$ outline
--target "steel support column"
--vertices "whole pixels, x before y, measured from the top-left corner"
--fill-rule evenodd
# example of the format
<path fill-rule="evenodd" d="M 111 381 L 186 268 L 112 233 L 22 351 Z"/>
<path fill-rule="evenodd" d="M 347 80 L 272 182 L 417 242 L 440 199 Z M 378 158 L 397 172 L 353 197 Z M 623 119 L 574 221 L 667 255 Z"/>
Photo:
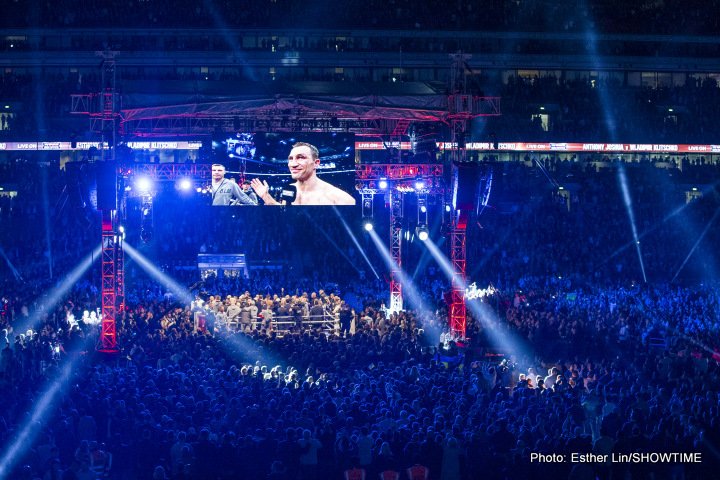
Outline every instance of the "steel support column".
<path fill-rule="evenodd" d="M 403 194 L 394 189 L 390 192 L 390 249 L 393 262 L 393 267 L 391 271 L 390 288 L 390 312 L 396 312 L 403 309 L 403 305 L 402 286 L 400 280 L 400 271 L 402 264 L 402 228 L 403 206 Z"/>
<path fill-rule="evenodd" d="M 117 251 L 118 237 L 114 227 L 114 211 L 102 210 L 102 242 L 101 265 L 101 291 L 102 309 L 101 332 L 99 350 L 106 352 L 117 352 L 116 320 L 117 308 L 117 288 L 118 282 Z"/>
<path fill-rule="evenodd" d="M 456 219 L 451 229 L 450 236 L 451 261 L 455 275 L 452 284 L 449 312 L 450 329 L 460 337 L 464 339 L 466 331 L 466 307 L 464 295 L 465 291 L 466 259 L 466 220 Z"/>
<path fill-rule="evenodd" d="M 461 54 L 451 55 L 452 61 L 450 95 L 448 99 L 449 115 L 452 137 L 451 158 L 454 170 L 467 161 L 466 136 L 470 120 L 479 113 L 478 106 L 472 96 L 467 94 L 465 64 L 470 56 Z M 454 212 L 450 235 L 450 255 L 454 273 L 450 297 L 449 314 L 450 329 L 460 338 L 465 338 L 467 317 L 465 300 L 466 256 L 466 233 L 469 211 L 465 205 Z M 453 192 L 453 198 L 457 192 Z"/>

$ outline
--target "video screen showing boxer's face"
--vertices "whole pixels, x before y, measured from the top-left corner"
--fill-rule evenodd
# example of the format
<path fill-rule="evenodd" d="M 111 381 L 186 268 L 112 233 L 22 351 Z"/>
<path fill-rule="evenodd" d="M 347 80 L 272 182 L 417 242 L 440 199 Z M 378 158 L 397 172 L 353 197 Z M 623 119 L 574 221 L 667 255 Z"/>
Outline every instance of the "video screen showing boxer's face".
<path fill-rule="evenodd" d="M 205 188 L 213 206 L 234 207 L 238 206 L 264 208 L 283 206 L 324 206 L 351 207 L 359 205 L 359 194 L 355 188 L 355 142 L 353 134 L 345 133 L 237 133 L 217 145 L 211 172 L 211 184 Z"/>

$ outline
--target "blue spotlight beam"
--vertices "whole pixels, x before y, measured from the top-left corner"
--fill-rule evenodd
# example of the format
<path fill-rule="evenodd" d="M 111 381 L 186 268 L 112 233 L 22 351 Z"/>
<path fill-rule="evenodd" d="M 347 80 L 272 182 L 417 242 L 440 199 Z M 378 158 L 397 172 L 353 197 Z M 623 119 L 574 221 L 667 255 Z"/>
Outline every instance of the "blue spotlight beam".
<path fill-rule="evenodd" d="M 646 236 L 658 229 L 665 223 L 676 216 L 682 213 L 694 203 L 692 202 L 685 202 L 678 206 L 660 220 L 639 234 L 638 239 L 641 240 Z M 614 251 L 611 255 L 604 259 L 600 265 L 603 265 L 632 246 L 636 244 L 636 241 L 629 241 Z M 720 184 L 720 180 L 712 184 L 705 186 L 701 191 L 702 195 L 706 195 L 713 191 Z"/>
<path fill-rule="evenodd" d="M 414 281 L 420 273 L 426 266 L 430 262 L 430 258 L 427 252 L 423 252 L 412 275 L 412 280 Z M 423 242 L 428 241 L 429 237 L 425 240 L 420 240 Z"/>
<path fill-rule="evenodd" d="M 123 245 L 124 250 L 148 275 L 159 283 L 166 287 L 183 303 L 187 305 L 191 304 L 194 299 L 192 294 L 185 288 L 169 276 L 161 271 L 136 249 L 126 242 Z"/>
<path fill-rule="evenodd" d="M 0 248 L 0 257 L 2 257 L 5 261 L 8 267 L 11 271 L 17 282 L 18 281 L 24 281 L 23 278 L 17 269 L 11 261 L 7 255 L 1 245 Z"/>
<path fill-rule="evenodd" d="M 53 265 L 52 244 L 51 240 L 52 232 L 50 221 L 50 209 L 48 195 L 48 168 L 43 166 L 40 170 L 42 183 L 42 195 L 43 217 L 44 222 L 46 246 L 48 255 L 49 278 L 53 279 Z"/>
<path fill-rule="evenodd" d="M 60 371 L 60 375 L 56 376 L 39 401 L 35 403 L 30 418 L 25 424 L 19 432 L 15 440 L 8 447 L 0 460 L 0 478 L 8 478 L 14 467 L 16 462 L 21 459 L 26 451 L 40 432 L 51 409 L 60 393 L 67 384 L 74 367 L 75 361 L 66 364 Z"/>
<path fill-rule="evenodd" d="M 337 207 L 333 206 L 333 210 L 336 215 L 340 218 L 342 224 L 348 234 L 356 247 L 377 279 L 381 278 L 371 263 L 364 250 L 348 225 L 346 221 L 342 217 L 337 209 Z"/>
<path fill-rule="evenodd" d="M 273 352 L 265 350 L 260 343 L 243 333 L 237 333 L 227 337 L 224 341 L 220 343 L 225 349 L 239 364 L 244 363 L 254 363 L 259 362 L 264 365 L 270 366 L 287 364 L 287 362 L 279 359 Z"/>
<path fill-rule="evenodd" d="M 72 375 L 81 359 L 85 357 L 78 352 L 74 353 L 72 360 L 68 359 L 59 372 L 49 381 L 45 390 L 38 401 L 34 402 L 30 415 L 18 432 L 14 439 L 5 449 L 0 459 L 0 479 L 9 478 L 18 461 L 22 459 L 33 444 L 35 439 L 45 426 L 48 420 L 59 405 L 61 397 L 66 391 Z M 85 350 L 93 340 L 93 336 L 88 336 L 78 350 Z"/>
<path fill-rule="evenodd" d="M 630 196 L 624 169 L 621 164 L 618 170 L 618 175 L 622 190 L 626 208 L 630 221 L 639 262 L 644 282 L 647 283 L 647 278 L 641 249 Z M 602 108 L 609 137 L 612 142 L 616 141 L 617 132 L 616 127 L 616 123 L 613 112 L 613 106 L 607 90 L 601 86 L 596 87 L 594 83 L 592 88 L 597 88 L 598 95 Z M 600 71 L 604 70 L 602 56 L 598 53 L 597 44 L 597 34 L 592 27 L 592 17 L 586 18 L 585 34 L 588 52 L 592 61 L 595 66 L 595 70 Z M 581 2 L 581 7 L 585 7 L 584 2 Z"/>
<path fill-rule="evenodd" d="M 690 206 L 693 204 L 691 203 L 685 202 L 672 210 L 671 212 L 667 214 L 659 221 L 645 230 L 639 233 L 638 238 L 640 241 L 645 237 L 659 228 L 668 221 L 681 213 Z M 629 241 L 617 249 L 599 265 L 603 265 L 632 246 L 636 244 L 636 241 Z M 704 188 L 701 192 L 704 196 L 705 195 L 714 190 L 720 183 L 720 181 L 712 184 Z"/>
<path fill-rule="evenodd" d="M 51 290 L 47 297 L 39 301 L 37 306 L 33 311 L 26 321 L 19 324 L 15 327 L 15 331 L 20 332 L 24 332 L 30 329 L 34 330 L 44 314 L 49 313 L 63 298 L 91 267 L 96 260 L 100 257 L 101 247 L 100 245 L 89 254 L 62 280 Z"/>
<path fill-rule="evenodd" d="M 388 269 L 397 271 L 401 283 L 409 301 L 417 310 L 424 312 L 428 312 L 430 311 L 425 304 L 415 286 L 404 271 L 395 263 L 388 249 L 383 243 L 375 231 L 370 231 L 368 233 L 379 251 L 388 268 Z"/>
<path fill-rule="evenodd" d="M 671 281 L 674 282 L 693 254 L 701 242 L 720 213 L 720 208 L 715 211 L 713 216 L 706 226 L 703 231 L 694 244 L 686 257 L 676 272 Z"/>
<path fill-rule="evenodd" d="M 680 213 L 689 206 L 688 202 L 676 208 L 662 219 L 638 235 L 638 241 L 656 230 L 669 220 Z M 617 249 L 601 263 L 604 264 L 627 249 L 638 243 L 634 240 L 626 243 Z"/>
<path fill-rule="evenodd" d="M 597 41 L 598 36 L 594 28 L 593 19 L 590 12 L 585 18 L 585 35 L 588 55 L 596 71 L 601 71 L 606 70 L 603 59 L 603 55 L 598 52 Z M 602 107 L 609 138 L 615 144 L 617 135 L 616 122 L 614 116 L 614 111 L 610 96 L 607 89 L 593 83 L 592 87 L 596 89 Z M 593 11 L 584 0 L 577 6 L 581 9 L 587 12 Z"/>
<path fill-rule="evenodd" d="M 509 329 L 498 328 L 503 324 L 489 305 L 481 301 L 474 300 L 466 302 L 466 306 L 470 311 L 475 319 L 479 321 L 492 344 L 497 348 L 505 352 L 515 355 L 529 352 L 529 348 L 522 345 L 522 341 L 515 336 Z M 457 276 L 450 261 L 429 238 L 425 243 L 432 255 L 449 281 L 461 286 L 467 290 L 467 285 L 465 281 Z"/>
<path fill-rule="evenodd" d="M 302 212 L 308 219 L 312 221 L 314 225 L 333 246 L 355 271 L 359 273 L 359 269 L 355 264 L 348 256 L 338 245 L 332 238 L 325 230 L 322 226 L 315 222 L 313 218 L 305 211 Z"/>
<path fill-rule="evenodd" d="M 622 163 L 618 169 L 618 178 L 621 188 L 624 202 L 630 223 L 640 266 L 643 277 L 644 283 L 647 283 L 647 278 L 644 265 L 641 248 L 636 225 L 635 218 L 626 175 Z"/>
<path fill-rule="evenodd" d="M 431 255 L 436 261 L 450 282 L 455 284 L 462 285 L 463 289 L 467 288 L 467 284 L 454 270 L 450 262 L 442 253 L 435 243 L 429 238 L 425 243 Z"/>

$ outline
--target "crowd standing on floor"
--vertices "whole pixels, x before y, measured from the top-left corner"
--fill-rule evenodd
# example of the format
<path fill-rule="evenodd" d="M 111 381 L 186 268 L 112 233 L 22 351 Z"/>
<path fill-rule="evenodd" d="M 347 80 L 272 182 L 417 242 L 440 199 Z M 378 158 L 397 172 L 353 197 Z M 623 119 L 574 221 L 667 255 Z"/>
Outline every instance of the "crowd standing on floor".
<path fill-rule="evenodd" d="M 2 198 L 0 219 L 13 229 L 0 232 L 4 254 L 0 290 L 0 466 L 13 479 L 161 479 L 216 478 L 325 479 L 365 473 L 367 479 L 391 470 L 402 478 L 428 471 L 431 479 L 514 478 L 644 478 L 652 471 L 657 478 L 705 478 L 719 466 L 713 452 L 719 436 L 720 376 L 719 298 L 713 277 L 716 195 L 710 188 L 702 198 L 685 203 L 683 183 L 651 163 L 626 167 L 648 280 L 644 281 L 634 244 L 623 249 L 631 235 L 626 212 L 620 206 L 619 166 L 598 172 L 585 165 L 547 162 L 546 175 L 573 179 L 569 196 L 560 195 L 534 167 L 498 165 L 493 205 L 468 232 L 468 275 L 494 285 L 494 295 L 468 302 L 467 339 L 448 334 L 447 285 L 439 269 L 425 269 L 415 278 L 422 302 L 408 301 L 406 312 L 388 312 L 383 265 L 367 247 L 369 264 L 359 254 L 364 241 L 330 244 L 342 229 L 335 220 L 282 217 L 286 230 L 268 223 L 260 240 L 227 234 L 228 222 L 212 230 L 210 218 L 193 223 L 176 211 L 161 218 L 152 241 L 138 248 L 190 291 L 195 303 L 184 304 L 177 292 L 146 277 L 135 262 L 127 262 L 126 308 L 117 315 L 118 356 L 108 358 L 95 352 L 99 327 L 81 320 L 100 307 L 99 271 L 93 267 L 57 297 L 52 290 L 93 246 L 91 231 L 99 231 L 97 213 L 74 203 L 61 208 L 63 172 L 46 167 L 49 202 L 41 203 L 43 177 L 25 181 L 19 193 L 34 200 L 24 203 Z M 197 269 L 188 268 L 187 251 L 222 251 L 233 244 L 267 260 L 245 277 L 200 279 Z M 700 452 L 703 463 L 532 463 L 530 455 L 583 453 Z M 304 321 L 321 312 L 332 319 L 330 329 Z M 28 164 L 5 165 L 3 174 L 15 179 Z M 272 318 L 296 318 L 289 330 L 274 328 Z M 317 263 L 304 249 L 314 245 L 325 252 Z M 45 212 L 56 235 L 46 236 Z M 313 238 L 298 235 L 313 224 Z M 176 229 L 176 237 L 168 241 L 164 229 Z M 682 262 L 691 250 L 704 253 Z M 298 240 L 287 258 L 289 240 Z"/>

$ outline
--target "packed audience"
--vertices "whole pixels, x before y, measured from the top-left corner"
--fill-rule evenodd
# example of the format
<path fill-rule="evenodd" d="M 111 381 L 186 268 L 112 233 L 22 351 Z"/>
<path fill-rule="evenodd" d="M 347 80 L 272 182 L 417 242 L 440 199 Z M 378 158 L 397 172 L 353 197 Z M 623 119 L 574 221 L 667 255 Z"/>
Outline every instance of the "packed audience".
<path fill-rule="evenodd" d="M 716 72 L 699 70 L 718 54 L 717 45 L 707 38 L 719 30 L 713 2 L 643 2 L 628 9 L 620 0 L 596 0 L 577 6 L 575 2 L 497 1 L 480 5 L 460 0 L 441 7 L 404 0 L 348 2 L 339 13 L 328 0 L 303 4 L 286 0 L 264 0 L 241 5 L 225 0 L 199 5 L 189 2 L 174 3 L 164 0 L 132 1 L 127 4 L 88 6 L 76 0 L 63 0 L 38 7 L 34 2 L 13 1 L 4 9 L 0 24 L 18 30 L 0 39 L 0 52 L 39 52 L 50 55 L 108 50 L 156 55 L 172 52 L 183 66 L 119 66 L 115 75 L 125 108 L 133 106 L 133 94 L 185 94 L 184 104 L 196 95 L 211 97 L 246 88 L 237 82 L 253 82 L 271 95 L 285 81 L 359 82 L 362 90 L 397 82 L 429 82 L 444 95 L 451 69 L 400 68 L 369 74 L 367 53 L 399 54 L 401 68 L 403 52 L 413 55 L 466 52 L 476 55 L 549 55 L 561 58 L 561 63 L 573 63 L 572 57 L 582 52 L 598 64 L 581 72 L 564 67 L 561 79 L 550 73 L 559 68 L 555 65 L 517 71 L 522 77 L 508 76 L 504 68 L 474 70 L 466 83 L 470 93 L 501 96 L 503 115 L 476 128 L 478 134 L 497 141 L 544 141 L 720 143 L 714 113 L 720 108 Z M 80 139 L 88 129 L 86 116 L 71 116 L 71 94 L 98 93 L 102 85 L 100 69 L 55 67 L 35 68 L 9 64 L 0 77 L 0 98 L 4 103 L 0 119 L 0 140 L 26 140 L 38 138 Z M 311 60 L 307 68 L 295 68 L 294 61 L 304 54 L 355 55 L 359 68 L 340 63 L 331 68 Z M 636 59 L 685 58 L 693 67 L 684 73 L 634 67 Z M 284 55 L 271 74 L 266 66 L 255 68 L 241 61 L 244 51 Z M 208 51 L 223 52 L 238 63 L 220 68 L 202 68 L 195 54 Z M 508 35 L 486 39 L 468 34 L 456 39 L 453 31 L 540 32 L 540 37 Z M 411 35 L 416 31 L 439 31 L 438 37 Z M 370 31 L 367 37 L 346 34 L 347 29 Z M 626 58 L 630 67 L 617 72 L 618 58 Z M 371 32 L 378 29 L 398 31 L 390 36 Z M 209 35 L 190 30 L 203 28 L 220 33 Z M 53 30 L 74 32 L 62 40 Z M 680 34 L 672 43 L 656 37 Z M 555 37 L 559 32 L 577 34 L 571 39 Z M 613 58 L 613 66 L 602 67 L 605 58 Z M 617 39 L 613 34 L 633 34 Z M 389 87 L 399 93 L 399 84 Z"/>
<path fill-rule="evenodd" d="M 658 85 L 628 86 L 621 76 L 613 78 L 561 78 L 551 75 L 538 77 L 510 77 L 497 94 L 502 98 L 503 116 L 488 120 L 486 131 L 494 133 L 500 141 L 579 141 L 671 143 L 705 143 L 710 139 L 718 138 L 719 131 L 712 119 L 712 112 L 719 99 L 717 83 L 713 78 L 689 78 L 680 85 Z M 544 125 L 540 114 L 548 115 L 548 120 Z"/>
<path fill-rule="evenodd" d="M 576 32 L 589 28 L 605 33 L 710 34 L 717 31 L 718 24 L 714 16 L 705 14 L 717 10 L 716 3 L 644 2 L 627 9 L 625 4 L 617 0 L 596 0 L 579 5 L 566 0 L 550 4 L 536 0 L 518 2 L 505 0 L 486 3 L 481 6 L 469 1 L 459 1 L 439 7 L 434 5 L 403 0 L 361 2 L 352 0 L 339 12 L 329 1 L 318 1 L 300 5 L 288 0 L 268 0 L 244 3 L 241 8 L 227 0 L 203 4 L 187 2 L 175 3 L 160 0 L 131 2 L 122 6 L 101 4 L 90 6 L 74 0 L 65 0 L 36 9 L 29 2 L 13 2 L 9 4 L 2 21 L 5 27 L 37 27 L 52 28 L 75 27 L 132 27 L 261 28 L 270 25 L 282 28 L 339 28 L 489 30 Z"/>
<path fill-rule="evenodd" d="M 23 183 L 28 164 L 3 165 L 3 176 L 20 184 L 19 198 L 2 203 L 4 261 L 0 286 L 0 383 L 3 393 L 0 415 L 0 468 L 7 478 L 154 479 L 220 478 L 297 479 L 344 478 L 344 473 L 363 470 L 369 479 L 391 470 L 403 477 L 426 468 L 431 479 L 512 478 L 646 478 L 704 478 L 719 465 L 712 452 L 720 436 L 717 417 L 720 394 L 720 308 L 709 246 L 717 244 L 716 191 L 685 204 L 685 171 L 658 169 L 651 161 L 622 167 L 639 229 L 647 283 L 643 278 L 624 205 L 619 166 L 597 169 L 593 163 L 538 161 L 545 168 L 495 164 L 493 201 L 468 229 L 468 278 L 497 287 L 493 296 L 468 302 L 467 339 L 449 335 L 443 294 L 448 288 L 438 269 L 425 269 L 415 278 L 426 302 L 401 312 L 388 312 L 385 270 L 375 254 L 368 256 L 380 279 L 364 266 L 356 246 L 343 240 L 340 220 L 305 216 L 265 217 L 261 236 L 246 219 L 200 214 L 204 206 L 164 209 L 160 200 L 154 237 L 146 244 L 135 238 L 141 251 L 188 288 L 196 301 L 185 305 L 172 290 L 149 279 L 136 263 L 128 264 L 126 307 L 116 318 L 120 352 L 115 358 L 97 354 L 98 326 L 82 322 L 83 312 L 100 308 L 97 270 L 90 270 L 54 303 L 50 290 L 92 246 L 98 215 L 78 201 L 61 208 L 67 173 L 52 169 Z M 703 463 L 531 463 L 531 453 L 568 455 L 587 452 L 598 454 L 645 452 L 700 452 Z M 244 248 L 262 262 L 245 277 L 201 279 L 189 261 L 191 251 L 222 251 Z M 43 217 L 46 208 L 55 208 L 49 218 L 68 227 L 47 239 Z M 682 263 L 707 225 L 696 257 Z M 301 259 L 292 260 L 285 247 L 291 242 Z M 52 250 L 53 279 L 48 278 L 48 245 Z M 562 181 L 571 194 L 566 196 L 549 180 Z M 293 318 L 289 328 L 278 328 L 278 318 Z M 314 235 L 309 240 L 300 233 L 312 226 Z M 328 323 L 310 323 L 319 316 Z"/>
<path fill-rule="evenodd" d="M 472 478 L 479 471 L 492 478 L 527 478 L 532 475 L 529 453 L 694 451 L 705 454 L 702 466 L 676 464 L 643 466 L 599 462 L 589 465 L 544 465 L 543 474 L 559 478 L 587 470 L 595 476 L 644 475 L 651 469 L 662 479 L 673 473 L 696 479 L 713 462 L 709 449 L 717 437 L 718 353 L 706 341 L 718 339 L 718 302 L 713 288 L 627 287 L 588 291 L 550 290 L 503 291 L 482 306 L 469 327 L 466 345 L 440 344 L 426 333 L 447 320 L 432 313 L 392 313 L 369 307 L 354 315 L 354 332 L 338 335 L 307 328 L 280 336 L 263 325 L 228 332 L 219 325 L 199 332 L 190 306 L 177 305 L 153 285 L 118 321 L 123 356 L 107 362 L 95 355 L 80 355 L 98 336 L 85 325 L 58 336 L 50 320 L 37 335 L 20 336 L 3 350 L 2 379 L 7 394 L 3 416 L 3 445 L 9 445 L 24 426 L 47 383 L 69 365 L 74 367 L 63 395 L 46 414 L 32 449 L 25 452 L 13 471 L 32 478 L 168 478 L 341 478 L 346 470 L 360 467 L 373 476 L 387 469 L 403 473 L 417 463 L 429 469 L 431 478 Z M 224 307 L 210 297 L 208 306 L 221 314 Z M 61 353 L 54 354 L 52 339 L 62 338 Z"/>

